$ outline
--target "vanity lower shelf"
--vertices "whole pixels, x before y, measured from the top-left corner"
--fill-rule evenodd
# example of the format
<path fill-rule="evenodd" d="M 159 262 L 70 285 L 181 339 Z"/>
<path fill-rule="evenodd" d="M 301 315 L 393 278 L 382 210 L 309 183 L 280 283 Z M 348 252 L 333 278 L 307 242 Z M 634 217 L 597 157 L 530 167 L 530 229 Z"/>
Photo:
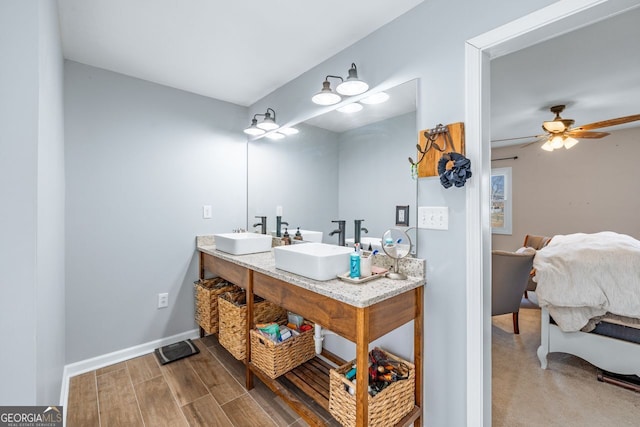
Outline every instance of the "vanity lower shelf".
<path fill-rule="evenodd" d="M 319 358 L 315 358 L 284 374 L 285 378 L 326 410 L 329 411 L 329 370 L 333 367 Z"/>
<path fill-rule="evenodd" d="M 328 419 L 332 419 L 329 413 L 329 372 L 330 366 L 320 359 L 316 358 L 309 361 L 276 379 L 272 379 L 250 362 L 249 367 L 253 374 L 297 413 L 311 426 L 325 426 L 329 425 Z M 305 395 L 321 407 L 320 408 L 327 413 L 321 414 L 317 411 L 312 409 L 309 404 L 301 395 Z"/>
<path fill-rule="evenodd" d="M 329 377 L 329 370 L 335 367 L 319 357 L 315 357 L 276 379 L 271 379 L 256 366 L 250 364 L 251 371 L 266 385 L 311 425 L 316 426 L 327 426 L 327 422 L 315 412 L 310 410 L 306 404 L 300 400 L 299 395 L 295 393 L 294 389 L 307 396 L 320 406 L 329 415 L 330 382 Z M 413 410 L 397 423 L 396 427 L 412 425 L 420 416 L 421 410 L 418 406 L 414 406 Z M 345 361 L 335 360 L 341 365 Z"/>

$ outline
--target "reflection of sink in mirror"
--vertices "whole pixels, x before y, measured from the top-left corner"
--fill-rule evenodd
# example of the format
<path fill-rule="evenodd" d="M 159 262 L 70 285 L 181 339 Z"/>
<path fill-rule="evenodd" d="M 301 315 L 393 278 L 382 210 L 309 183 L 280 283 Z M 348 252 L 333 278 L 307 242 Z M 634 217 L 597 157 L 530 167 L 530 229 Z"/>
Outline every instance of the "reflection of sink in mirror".
<path fill-rule="evenodd" d="M 316 280 L 323 281 L 333 279 L 339 274 L 349 271 L 350 254 L 353 250 L 352 248 L 320 243 L 308 243 L 297 245 L 279 246 L 274 248 L 275 262 L 276 268 Z"/>
<path fill-rule="evenodd" d="M 382 252 L 382 242 L 380 238 L 368 237 L 361 237 L 361 248 L 364 250 L 372 250 L 372 251 L 377 249 L 378 251 Z M 345 241 L 347 246 L 353 247 L 354 243 L 354 238 L 349 238 Z"/>
<path fill-rule="evenodd" d="M 300 229 L 300 232 L 302 236 L 304 241 L 311 242 L 322 243 L 323 233 L 324 232 Z M 297 229 L 288 229 L 288 232 L 292 240 L 294 238 L 296 233 Z M 276 232 L 275 230 L 271 232 L 272 236 L 276 236 Z M 284 227 L 281 234 L 282 236 L 284 233 Z"/>
<path fill-rule="evenodd" d="M 214 234 L 216 249 L 234 255 L 239 255 L 263 252 L 270 251 L 272 244 L 272 237 L 268 235 L 244 232 L 246 233 L 230 233 Z"/>

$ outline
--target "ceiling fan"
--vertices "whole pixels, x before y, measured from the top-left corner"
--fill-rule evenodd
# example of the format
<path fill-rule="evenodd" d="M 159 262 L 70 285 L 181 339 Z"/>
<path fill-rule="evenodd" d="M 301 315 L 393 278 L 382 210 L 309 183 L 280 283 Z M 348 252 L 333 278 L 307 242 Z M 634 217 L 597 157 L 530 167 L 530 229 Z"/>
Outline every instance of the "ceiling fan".
<path fill-rule="evenodd" d="M 550 111 L 555 114 L 554 120 L 542 122 L 542 128 L 545 132 L 544 134 L 525 137 L 500 139 L 491 142 L 495 142 L 522 139 L 536 138 L 536 140 L 522 146 L 522 148 L 540 142 L 545 141 L 541 148 L 548 151 L 564 147 L 568 149 L 574 146 L 579 142 L 577 138 L 594 139 L 602 138 L 610 134 L 606 132 L 595 132 L 591 129 L 599 129 L 623 124 L 635 121 L 640 120 L 640 114 L 621 117 L 592 123 L 576 127 L 572 127 L 574 120 L 570 119 L 564 119 L 559 115 L 565 110 L 565 105 L 556 105 L 550 107 Z"/>

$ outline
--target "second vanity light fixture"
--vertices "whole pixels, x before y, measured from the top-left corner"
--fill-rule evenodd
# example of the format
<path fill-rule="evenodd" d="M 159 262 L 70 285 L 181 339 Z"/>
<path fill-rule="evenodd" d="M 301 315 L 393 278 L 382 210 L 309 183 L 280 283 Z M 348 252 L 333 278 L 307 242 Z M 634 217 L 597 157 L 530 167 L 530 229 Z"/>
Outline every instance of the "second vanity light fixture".
<path fill-rule="evenodd" d="M 282 139 L 289 135 L 297 134 L 298 130 L 292 127 L 284 128 L 280 128 L 276 121 L 276 112 L 272 108 L 268 108 L 264 114 L 255 114 L 253 118 L 250 126 L 244 129 L 244 133 L 256 137 L 264 135 L 268 138 L 273 140 Z M 264 117 L 259 123 L 257 117 Z"/>
<path fill-rule="evenodd" d="M 354 62 L 348 71 L 348 77 L 345 79 L 339 76 L 331 75 L 326 76 L 322 86 L 322 90 L 313 96 L 312 100 L 315 104 L 322 105 L 332 105 L 336 104 L 342 100 L 341 95 L 346 96 L 353 96 L 361 94 L 367 91 L 369 87 L 367 83 L 358 78 L 357 68 Z M 329 78 L 338 79 L 342 82 L 336 87 L 335 93 L 331 88 Z"/>
<path fill-rule="evenodd" d="M 276 115 L 275 111 L 271 108 L 267 108 L 267 111 L 263 114 L 255 114 L 253 118 L 250 126 L 244 129 L 244 133 L 254 136 L 258 136 L 270 131 L 277 129 L 279 126 L 275 123 Z M 262 121 L 258 122 L 257 117 L 259 116 L 264 117 Z"/>

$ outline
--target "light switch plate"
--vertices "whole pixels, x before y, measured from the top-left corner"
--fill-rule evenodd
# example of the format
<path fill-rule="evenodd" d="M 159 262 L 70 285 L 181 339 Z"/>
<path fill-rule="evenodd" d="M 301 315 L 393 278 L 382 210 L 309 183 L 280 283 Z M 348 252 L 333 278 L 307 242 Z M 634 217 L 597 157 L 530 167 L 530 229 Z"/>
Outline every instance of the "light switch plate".
<path fill-rule="evenodd" d="M 448 207 L 418 207 L 418 228 L 441 230 L 448 230 Z"/>
<path fill-rule="evenodd" d="M 212 206 L 210 205 L 204 205 L 203 208 L 203 219 L 211 219 L 212 217 Z"/>
<path fill-rule="evenodd" d="M 168 297 L 169 299 L 168 293 L 162 293 L 158 294 L 158 308 L 164 308 L 168 307 Z"/>

